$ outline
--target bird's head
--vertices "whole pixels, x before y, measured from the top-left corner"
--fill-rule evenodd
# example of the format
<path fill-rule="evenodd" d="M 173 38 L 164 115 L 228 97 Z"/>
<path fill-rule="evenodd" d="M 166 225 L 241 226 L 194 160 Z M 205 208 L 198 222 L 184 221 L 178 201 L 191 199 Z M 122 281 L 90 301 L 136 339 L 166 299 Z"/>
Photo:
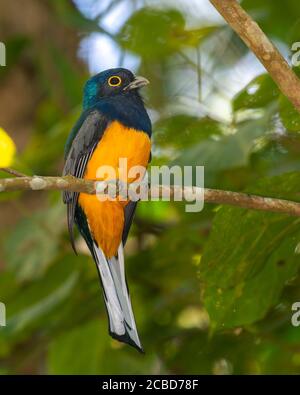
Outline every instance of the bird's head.
<path fill-rule="evenodd" d="M 129 70 L 122 68 L 116 68 L 104 71 L 94 76 L 87 81 L 84 90 L 84 107 L 89 108 L 103 98 L 107 98 L 115 96 L 133 95 L 137 95 L 139 89 L 150 83 L 145 77 L 136 76 Z"/>

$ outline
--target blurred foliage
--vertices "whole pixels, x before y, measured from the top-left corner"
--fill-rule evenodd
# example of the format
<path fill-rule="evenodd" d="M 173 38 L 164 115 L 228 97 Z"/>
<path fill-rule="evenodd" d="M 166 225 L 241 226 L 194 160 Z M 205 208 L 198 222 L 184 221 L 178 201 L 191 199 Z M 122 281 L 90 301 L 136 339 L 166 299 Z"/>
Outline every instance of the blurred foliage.
<path fill-rule="evenodd" d="M 268 74 L 264 74 L 257 77 L 253 80 L 242 90 L 236 95 L 233 101 L 233 107 L 234 111 L 252 109 L 262 108 L 266 106 L 278 97 L 279 91 L 275 83 L 272 79 Z"/>
<path fill-rule="evenodd" d="M 291 325 L 291 305 L 300 299 L 299 255 L 300 249 L 300 219 L 282 215 L 227 207 L 206 206 L 203 211 L 192 215 L 185 212 L 183 202 L 140 202 L 126 250 L 128 279 L 140 335 L 147 354 L 142 355 L 110 338 L 107 332 L 107 320 L 96 269 L 81 239 L 77 240 L 79 256 L 72 254 L 66 228 L 65 212 L 59 192 L 46 194 L 22 193 L 5 195 L 0 206 L 2 224 L 0 238 L 0 300 L 7 305 L 7 327 L 0 327 L 0 371 L 4 373 L 111 374 L 197 373 L 220 374 L 300 373 L 300 329 Z M 232 80 L 226 78 L 231 70 L 237 70 L 248 54 L 247 49 L 228 27 L 203 19 L 195 4 L 174 0 L 172 7 L 152 1 L 111 0 L 91 17 L 84 15 L 68 0 L 42 2 L 30 0 L 43 15 L 36 14 L 47 26 L 47 46 L 40 31 L 21 29 L 15 12 L 7 16 L 10 28 L 5 39 L 8 48 L 7 61 L 9 66 L 0 70 L 1 84 L 0 95 L 20 72 L 24 73 L 32 88 L 25 101 L 21 91 L 14 91 L 14 101 L 21 103 L 11 119 L 16 119 L 28 100 L 32 109 L 15 125 L 0 124 L 12 133 L 19 146 L 15 167 L 29 174 L 59 174 L 62 168 L 64 143 L 81 110 L 82 86 L 88 74 L 77 58 L 79 39 L 96 32 L 114 41 L 121 52 L 120 66 L 128 53 L 139 59 L 138 73 L 152 80 L 145 99 L 154 123 L 153 164 L 204 165 L 206 186 L 290 199 L 299 201 L 300 117 L 266 73 L 256 74 L 252 81 L 242 82 L 230 96 Z M 243 0 L 243 4 L 269 36 L 286 48 L 299 39 L 299 0 L 287 0 L 283 7 L 280 1 Z M 120 6 L 132 10 L 128 16 L 117 20 L 119 29 L 108 29 L 106 17 Z M 0 165 L 11 162 L 14 149 L 2 151 L 3 144 L 13 144 L 1 129 L 0 134 Z M 219 101 L 230 106 L 230 113 L 225 116 Z M 13 106 L 2 101 L 6 113 Z M 203 7 L 210 8 L 209 2 L 203 2 Z M 27 122 L 27 128 L 17 128 Z"/>

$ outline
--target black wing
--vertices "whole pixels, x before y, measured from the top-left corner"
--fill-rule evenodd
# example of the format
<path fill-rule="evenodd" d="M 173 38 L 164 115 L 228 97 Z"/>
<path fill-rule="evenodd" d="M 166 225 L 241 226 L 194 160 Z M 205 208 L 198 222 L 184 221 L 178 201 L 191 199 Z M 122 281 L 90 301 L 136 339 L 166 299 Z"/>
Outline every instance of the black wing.
<path fill-rule="evenodd" d="M 87 164 L 106 128 L 108 123 L 107 119 L 98 110 L 94 110 L 87 114 L 71 144 L 71 146 L 67 155 L 65 165 L 63 171 L 63 176 L 70 175 L 79 178 L 83 178 Z M 74 219 L 79 193 L 66 191 L 63 194 L 63 200 L 66 205 L 67 203 L 67 214 L 68 226 L 71 243 L 75 253 L 77 254 L 74 241 Z"/>
<path fill-rule="evenodd" d="M 131 201 L 125 206 L 124 213 L 124 227 L 122 237 L 123 247 L 126 243 L 127 239 L 131 225 L 132 225 L 133 219 L 138 201 Z"/>
<path fill-rule="evenodd" d="M 125 246 L 128 236 L 133 220 L 137 205 L 138 202 L 136 201 L 131 201 L 125 206 L 124 213 L 124 227 L 122 237 L 123 246 Z M 149 161 L 147 162 L 150 163 L 152 159 L 152 155 L 150 151 Z"/>

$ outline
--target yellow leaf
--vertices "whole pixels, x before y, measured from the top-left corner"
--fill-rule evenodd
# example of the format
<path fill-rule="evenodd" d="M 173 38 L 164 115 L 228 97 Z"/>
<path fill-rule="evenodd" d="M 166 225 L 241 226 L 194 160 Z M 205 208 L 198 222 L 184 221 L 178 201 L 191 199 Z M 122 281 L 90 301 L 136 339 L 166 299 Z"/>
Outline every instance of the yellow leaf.
<path fill-rule="evenodd" d="M 11 165 L 13 161 L 16 150 L 16 148 L 15 144 L 9 135 L 0 127 L 0 167 L 7 167 Z"/>

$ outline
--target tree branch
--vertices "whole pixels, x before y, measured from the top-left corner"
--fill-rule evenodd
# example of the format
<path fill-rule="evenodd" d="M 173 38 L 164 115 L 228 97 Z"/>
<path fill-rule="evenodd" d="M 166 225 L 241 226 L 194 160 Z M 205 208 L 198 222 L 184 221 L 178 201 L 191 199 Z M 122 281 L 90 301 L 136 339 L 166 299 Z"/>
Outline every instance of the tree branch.
<path fill-rule="evenodd" d="M 235 192 L 212 189 L 204 189 L 204 202 L 209 203 L 231 205 L 243 208 L 250 209 L 287 214 L 293 216 L 300 216 L 300 203 L 286 200 Z M 42 190 L 54 190 L 80 192 L 91 194 L 96 194 L 96 181 L 80 179 L 71 176 L 59 177 L 49 177 L 35 176 L 33 177 L 24 177 L 0 179 L 0 192 L 9 191 Z M 178 191 L 178 187 L 156 186 L 151 186 L 151 190 L 152 196 L 158 197 L 167 196 L 174 197 L 175 191 Z M 185 187 L 181 189 L 183 193 L 184 199 L 190 201 L 195 198 L 195 194 L 201 190 L 196 187 Z M 105 187 L 103 193 L 108 192 Z"/>
<path fill-rule="evenodd" d="M 5 172 L 14 176 L 19 177 L 26 177 L 26 175 L 16 170 L 6 167 L 2 167 L 1 169 L 0 167 L 0 171 Z"/>
<path fill-rule="evenodd" d="M 253 52 L 269 73 L 281 91 L 290 101 L 300 113 L 300 81 L 281 54 L 264 33 L 255 21 L 250 17 L 236 0 L 209 0 L 249 48 Z"/>

